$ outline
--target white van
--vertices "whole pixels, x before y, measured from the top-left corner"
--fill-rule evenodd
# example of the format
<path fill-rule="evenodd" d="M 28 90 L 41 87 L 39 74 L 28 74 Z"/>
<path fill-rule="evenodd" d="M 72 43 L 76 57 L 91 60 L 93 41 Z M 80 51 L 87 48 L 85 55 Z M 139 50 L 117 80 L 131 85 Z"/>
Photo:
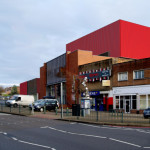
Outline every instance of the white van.
<path fill-rule="evenodd" d="M 30 95 L 14 95 L 9 99 L 11 100 L 7 100 L 6 103 L 7 106 L 12 106 L 17 107 L 18 105 L 27 106 L 30 104 L 32 104 L 34 101 L 34 96 Z"/>

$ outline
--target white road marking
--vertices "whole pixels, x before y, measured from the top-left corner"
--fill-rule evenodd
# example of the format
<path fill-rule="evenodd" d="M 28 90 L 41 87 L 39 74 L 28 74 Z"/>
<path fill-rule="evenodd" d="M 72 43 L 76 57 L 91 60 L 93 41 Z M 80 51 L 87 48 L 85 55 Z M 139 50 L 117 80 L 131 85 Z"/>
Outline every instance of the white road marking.
<path fill-rule="evenodd" d="M 45 148 L 55 150 L 55 149 L 48 146 L 41 145 L 37 144 L 24 141 L 18 140 L 19 142 L 27 144 L 36 146 Z"/>
<path fill-rule="evenodd" d="M 19 140 L 14 137 L 11 138 L 16 141 Z"/>
<path fill-rule="evenodd" d="M 43 126 L 45 127 L 40 127 L 43 128 L 48 128 L 48 126 Z"/>
<path fill-rule="evenodd" d="M 149 149 L 150 149 L 150 147 L 144 147 L 142 148 Z"/>
<path fill-rule="evenodd" d="M 5 132 L 2 133 L 5 135 L 7 135 L 7 133 Z"/>
<path fill-rule="evenodd" d="M 85 124 L 83 123 L 78 123 L 81 125 L 88 126 L 96 128 L 104 128 L 108 129 L 117 130 L 118 129 L 119 130 L 123 130 L 136 131 L 138 132 L 150 134 L 149 130 L 145 130 L 147 131 L 140 129 L 128 128 L 122 127 L 118 127 L 114 126 L 112 126 L 116 128 L 114 128 L 106 126 L 100 127 L 102 126 L 97 126 Z"/>
<path fill-rule="evenodd" d="M 123 141 L 117 140 L 118 139 L 109 138 L 110 140 L 122 143 L 130 145 L 137 147 L 141 147 L 141 146 L 134 144 Z"/>
<path fill-rule="evenodd" d="M 71 122 L 73 123 L 69 123 L 72 124 L 77 124 L 75 122 Z"/>
<path fill-rule="evenodd" d="M 48 127 L 48 128 L 56 131 L 70 134 L 84 136 L 92 137 L 101 138 L 106 138 L 108 137 L 98 136 L 93 135 L 83 134 L 71 132 L 66 131 L 57 129 L 56 128 Z"/>

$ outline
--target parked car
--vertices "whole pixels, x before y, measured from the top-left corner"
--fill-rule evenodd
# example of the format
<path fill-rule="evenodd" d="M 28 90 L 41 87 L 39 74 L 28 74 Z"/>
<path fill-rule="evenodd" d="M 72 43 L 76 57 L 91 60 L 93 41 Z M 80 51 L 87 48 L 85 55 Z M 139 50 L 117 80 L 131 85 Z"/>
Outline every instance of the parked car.
<path fill-rule="evenodd" d="M 57 99 L 53 96 L 44 96 L 43 99 L 53 100 L 57 101 L 57 106 L 59 109 L 59 103 Z"/>
<path fill-rule="evenodd" d="M 30 95 L 15 95 L 11 97 L 9 101 L 8 99 L 6 102 L 6 106 L 12 106 L 17 107 L 18 105 L 27 106 L 30 104 L 32 104 L 34 101 L 34 96 Z"/>
<path fill-rule="evenodd" d="M 45 99 L 40 99 L 38 100 L 37 100 L 31 104 L 29 104 L 29 108 L 32 109 L 32 104 L 34 109 L 34 106 L 38 105 L 40 102 L 45 101 Z"/>
<path fill-rule="evenodd" d="M 150 107 L 146 109 L 145 109 L 143 113 L 144 118 L 146 118 L 150 117 Z"/>
<path fill-rule="evenodd" d="M 34 105 L 34 109 L 35 111 L 39 111 L 43 112 L 44 110 L 44 106 L 45 108 L 45 109 L 51 111 L 49 110 L 53 110 L 57 109 L 55 108 L 59 106 L 57 106 L 57 101 L 55 100 L 44 99 L 46 100 L 44 101 L 39 102 L 37 105 Z"/>

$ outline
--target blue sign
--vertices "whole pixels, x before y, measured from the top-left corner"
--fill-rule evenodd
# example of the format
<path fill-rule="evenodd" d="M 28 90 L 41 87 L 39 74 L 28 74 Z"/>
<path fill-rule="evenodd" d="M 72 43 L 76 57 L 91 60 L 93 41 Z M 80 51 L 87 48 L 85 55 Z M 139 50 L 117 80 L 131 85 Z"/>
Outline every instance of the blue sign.
<path fill-rule="evenodd" d="M 89 94 L 91 96 L 96 96 L 100 95 L 100 91 L 90 91 Z M 85 95 L 85 93 L 81 93 L 81 96 L 84 97 Z"/>

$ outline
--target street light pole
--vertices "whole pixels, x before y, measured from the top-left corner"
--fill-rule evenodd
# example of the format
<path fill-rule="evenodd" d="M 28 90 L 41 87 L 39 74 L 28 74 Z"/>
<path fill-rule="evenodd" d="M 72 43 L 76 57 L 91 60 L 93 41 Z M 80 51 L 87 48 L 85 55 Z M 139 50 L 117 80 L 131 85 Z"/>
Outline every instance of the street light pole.
<path fill-rule="evenodd" d="M 61 120 L 63 117 L 63 82 L 61 82 Z"/>

